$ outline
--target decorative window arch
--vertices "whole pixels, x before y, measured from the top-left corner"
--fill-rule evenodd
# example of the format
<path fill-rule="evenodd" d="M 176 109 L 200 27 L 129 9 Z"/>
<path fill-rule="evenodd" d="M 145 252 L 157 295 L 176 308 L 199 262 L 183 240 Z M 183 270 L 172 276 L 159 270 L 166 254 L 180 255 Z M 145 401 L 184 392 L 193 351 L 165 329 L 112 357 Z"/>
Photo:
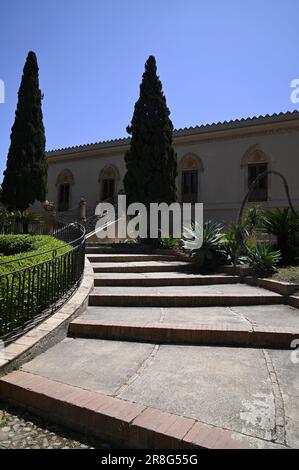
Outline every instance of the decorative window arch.
<path fill-rule="evenodd" d="M 200 158 L 196 154 L 192 153 L 187 153 L 180 161 L 178 167 L 178 198 L 180 202 L 199 202 L 201 199 L 201 174 L 204 170 L 202 162 Z"/>
<path fill-rule="evenodd" d="M 114 164 L 109 164 L 104 167 L 101 171 L 99 175 L 99 179 L 98 179 L 100 186 L 100 201 L 108 200 L 109 201 L 114 201 L 118 192 L 119 187 L 120 175 L 118 168 Z"/>
<path fill-rule="evenodd" d="M 74 178 L 72 173 L 69 169 L 65 169 L 59 173 L 56 183 L 57 189 L 57 205 L 58 211 L 67 211 L 70 207 L 72 187 L 74 184 Z"/>
<path fill-rule="evenodd" d="M 271 170 L 271 162 L 269 158 L 259 145 L 254 145 L 247 150 L 243 156 L 241 163 L 241 167 L 244 173 L 244 192 L 246 193 L 251 185 L 258 175 L 268 170 Z M 270 186 L 270 175 L 267 175 L 265 178 L 261 179 L 258 186 L 255 190 L 251 195 L 249 202 L 264 202 L 269 200 Z"/>

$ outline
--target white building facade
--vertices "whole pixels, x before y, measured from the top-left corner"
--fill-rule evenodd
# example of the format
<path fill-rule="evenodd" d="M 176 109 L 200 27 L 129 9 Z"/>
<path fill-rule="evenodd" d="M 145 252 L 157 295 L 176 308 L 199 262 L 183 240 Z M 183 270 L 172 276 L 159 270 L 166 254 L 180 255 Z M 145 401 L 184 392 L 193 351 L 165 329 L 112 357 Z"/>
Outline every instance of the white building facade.
<path fill-rule="evenodd" d="M 179 202 L 202 202 L 204 206 L 204 219 L 227 222 L 235 220 L 241 203 L 251 182 L 261 173 L 268 169 L 282 173 L 287 179 L 293 204 L 299 211 L 299 111 L 289 113 L 281 113 L 277 115 L 252 118 L 179 130 L 174 131 L 174 146 L 177 153 L 178 163 L 177 192 Z M 116 199 L 118 194 L 124 190 L 123 182 L 126 169 L 124 157 L 131 141 L 127 138 L 47 152 L 49 165 L 48 188 L 47 200 L 54 202 L 57 212 L 75 209 L 84 197 L 90 212 L 99 201 Z M 252 195 L 250 203 L 265 208 L 287 207 L 288 203 L 282 182 L 276 175 L 270 175 L 262 181 Z"/>

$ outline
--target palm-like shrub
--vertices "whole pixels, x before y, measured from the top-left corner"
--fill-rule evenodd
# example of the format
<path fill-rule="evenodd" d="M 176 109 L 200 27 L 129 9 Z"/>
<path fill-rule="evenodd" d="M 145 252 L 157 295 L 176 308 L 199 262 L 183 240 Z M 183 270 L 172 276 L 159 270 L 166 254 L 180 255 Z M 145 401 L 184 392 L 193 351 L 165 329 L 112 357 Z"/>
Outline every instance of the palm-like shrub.
<path fill-rule="evenodd" d="M 269 211 L 264 214 L 263 225 L 267 232 L 276 236 L 277 238 L 277 247 L 281 254 L 282 260 L 286 263 L 290 262 L 294 262 L 295 252 L 295 235 L 299 228 L 299 219 L 298 215 L 293 213 L 289 208 L 285 208 L 281 209 L 277 209 L 273 212 Z"/>
<path fill-rule="evenodd" d="M 256 229 L 258 229 L 262 227 L 264 218 L 264 214 L 262 210 L 257 206 L 252 206 L 254 207 L 250 207 L 245 210 L 244 215 L 242 219 L 242 226 L 245 231 L 246 229 L 246 231 L 248 235 L 252 235 Z"/>
<path fill-rule="evenodd" d="M 223 248 L 226 258 L 226 262 L 230 264 L 243 264 L 247 262 L 246 254 L 242 249 L 239 241 L 237 237 L 237 233 L 238 227 L 236 224 L 229 224 L 228 228 L 223 235 L 222 242 Z M 248 235 L 246 230 L 242 229 L 246 237 Z M 244 243 L 247 243 L 245 239 Z"/>
<path fill-rule="evenodd" d="M 184 227 L 184 236 L 182 242 L 183 249 L 188 252 L 193 259 L 198 269 L 211 270 L 225 260 L 222 243 L 223 237 L 222 229 L 223 231 L 223 225 L 209 221 L 202 225 L 196 223 L 191 227 Z"/>
<path fill-rule="evenodd" d="M 33 212 L 27 211 L 16 211 L 12 213 L 11 214 L 11 218 L 16 222 L 17 222 L 21 224 L 23 228 L 23 233 L 27 234 L 29 230 L 29 226 L 32 225 L 37 225 L 41 223 L 41 219 L 39 215 Z"/>
<path fill-rule="evenodd" d="M 281 259 L 281 255 L 279 251 L 273 249 L 272 245 L 268 244 L 257 244 L 255 248 L 252 251 L 253 256 L 249 260 L 251 266 L 258 272 L 264 274 L 269 274 L 275 271 L 275 267 L 277 266 Z"/>

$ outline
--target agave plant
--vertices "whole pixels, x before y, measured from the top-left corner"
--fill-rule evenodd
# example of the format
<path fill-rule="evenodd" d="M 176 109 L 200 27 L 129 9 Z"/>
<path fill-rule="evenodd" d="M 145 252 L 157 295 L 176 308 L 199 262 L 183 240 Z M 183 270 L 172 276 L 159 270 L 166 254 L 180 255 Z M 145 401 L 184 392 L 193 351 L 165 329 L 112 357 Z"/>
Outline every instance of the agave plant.
<path fill-rule="evenodd" d="M 196 222 L 192 227 L 184 227 L 184 233 L 182 241 L 183 249 L 190 253 L 191 256 L 199 269 L 204 269 L 208 270 L 212 269 L 221 263 L 224 259 L 224 253 L 222 245 L 223 233 L 222 234 L 223 226 L 215 222 L 207 221 L 202 226 Z"/>
<path fill-rule="evenodd" d="M 271 273 L 275 271 L 275 267 L 280 263 L 281 255 L 279 251 L 273 249 L 272 245 L 268 244 L 258 244 L 252 252 L 252 257 L 250 261 L 250 265 L 258 272 L 265 274 Z"/>
<path fill-rule="evenodd" d="M 278 250 L 280 250 L 283 261 L 288 262 L 293 261 L 295 249 L 295 235 L 299 230 L 299 219 L 298 215 L 291 212 L 289 208 L 285 208 L 281 209 L 277 209 L 273 212 L 269 211 L 265 213 L 263 223 L 264 228 L 266 229 L 268 233 L 275 235 L 277 238 L 277 246 Z"/>

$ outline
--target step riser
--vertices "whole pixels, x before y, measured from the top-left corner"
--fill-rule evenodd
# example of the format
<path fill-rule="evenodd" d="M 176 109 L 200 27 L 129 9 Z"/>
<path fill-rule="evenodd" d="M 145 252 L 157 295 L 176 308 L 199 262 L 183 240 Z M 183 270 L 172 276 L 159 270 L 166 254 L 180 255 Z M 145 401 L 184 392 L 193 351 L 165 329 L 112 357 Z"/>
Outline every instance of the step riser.
<path fill-rule="evenodd" d="M 232 432 L 197 422 L 192 419 L 174 415 L 152 408 L 115 398 L 87 391 L 29 374 L 29 378 L 23 376 L 21 371 L 21 381 L 16 376 L 18 372 L 9 375 L 7 380 L 3 378 L 0 382 L 0 399 L 43 418 L 89 436 L 97 437 L 117 444 L 124 448 L 157 449 L 179 449 L 248 448 L 246 441 L 242 441 L 242 436 L 236 438 Z"/>
<path fill-rule="evenodd" d="M 158 279 L 145 278 L 143 279 L 100 279 L 95 278 L 94 283 L 94 287 L 101 287 L 105 286 L 114 287 L 129 286 L 144 287 L 167 286 L 178 286 L 203 285 L 226 284 L 240 283 L 240 279 L 221 278 L 217 279 L 209 278 L 163 278 L 162 277 Z"/>
<path fill-rule="evenodd" d="M 241 297 L 233 296 L 205 296 L 191 297 L 157 296 L 124 296 L 102 295 L 102 296 L 91 294 L 89 297 L 89 306 L 100 306 L 137 307 L 141 306 L 146 307 L 189 307 L 212 306 L 235 306 L 258 305 L 264 305 L 279 304 L 283 302 L 283 298 L 270 296 L 264 297 L 245 296 Z"/>
<path fill-rule="evenodd" d="M 74 322 L 69 325 L 69 335 L 73 337 L 87 338 L 109 340 L 143 342 L 149 342 L 157 344 L 181 344 L 211 346 L 229 346 L 263 348 L 275 348 L 290 349 L 291 342 L 298 337 L 298 333 L 289 333 L 258 331 L 219 330 L 215 329 L 176 328 L 174 324 L 172 327 L 150 327 L 123 325 L 82 324 Z"/>
<path fill-rule="evenodd" d="M 73 431 L 113 443 L 125 448 L 143 448 L 144 442 L 144 438 L 147 443 L 146 448 L 151 448 L 151 432 L 145 429 L 142 435 L 143 439 L 138 441 L 138 431 L 124 420 L 120 420 L 113 417 L 98 413 L 83 407 L 75 406 L 62 400 L 58 400 L 54 398 L 18 387 L 10 387 L 0 384 L 0 395 L 1 399 L 13 406 L 30 412 L 55 424 L 59 424 Z M 173 448 L 180 448 L 181 441 L 169 438 L 169 445 Z M 157 441 L 156 446 L 160 447 Z"/>
<path fill-rule="evenodd" d="M 93 264 L 93 269 L 95 273 L 136 273 L 159 272 L 185 272 L 192 271 L 192 266 L 187 265 L 169 266 L 125 266 L 121 267 L 117 266 L 105 267 L 101 267 L 99 262 L 99 265 Z"/>

